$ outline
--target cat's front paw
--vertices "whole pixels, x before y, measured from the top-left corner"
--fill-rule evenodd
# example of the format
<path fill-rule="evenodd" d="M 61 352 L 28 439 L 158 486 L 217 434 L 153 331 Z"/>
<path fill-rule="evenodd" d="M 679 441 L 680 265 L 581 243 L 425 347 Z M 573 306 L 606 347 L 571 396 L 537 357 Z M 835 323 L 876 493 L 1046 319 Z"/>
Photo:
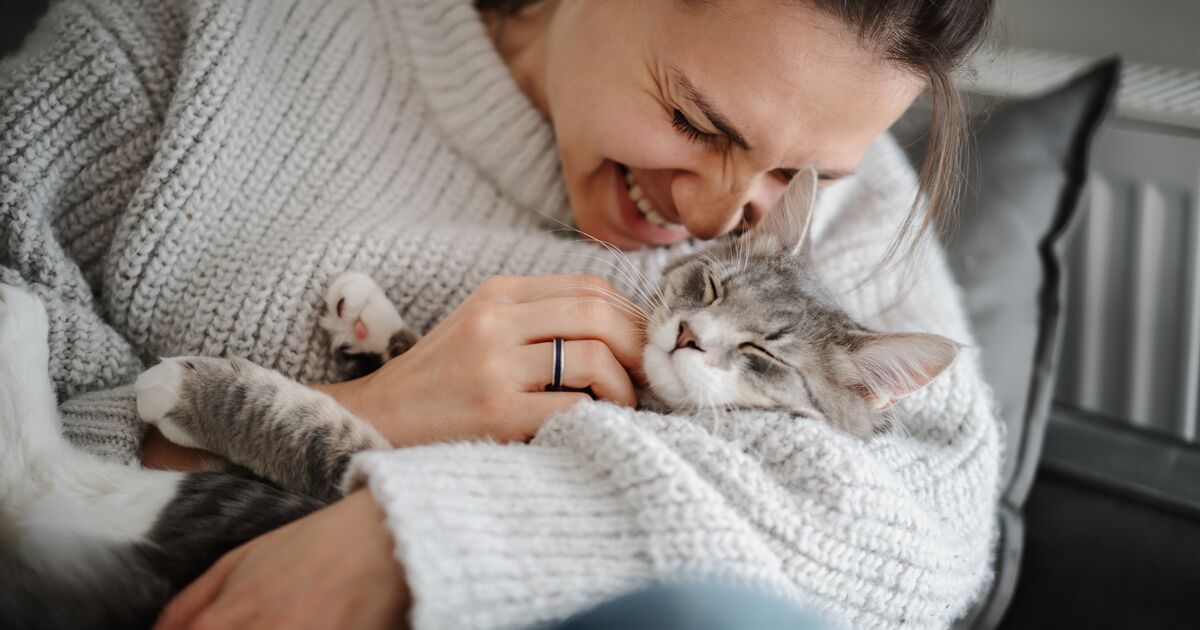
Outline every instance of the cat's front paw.
<path fill-rule="evenodd" d="M 406 323 L 380 287 L 367 275 L 356 272 L 342 273 L 331 285 L 325 295 L 327 311 L 320 323 L 330 334 L 332 350 L 352 354 L 370 354 L 387 355 L 392 337 L 402 331 L 408 331 Z"/>
<path fill-rule="evenodd" d="M 47 314 L 43 303 L 32 292 L 10 285 L 0 284 L 0 347 L 7 353 L 24 358 L 30 362 L 41 361 L 43 367 L 45 359 L 35 358 L 46 355 L 48 328 Z M 41 348 L 35 353 L 34 348 Z"/>
<path fill-rule="evenodd" d="M 171 417 L 171 413 L 179 404 L 182 398 L 183 386 L 189 367 L 189 362 L 198 359 L 193 357 L 174 357 L 164 359 L 157 365 L 143 372 L 138 378 L 134 386 L 138 413 L 144 421 L 157 427 L 164 437 L 178 445 L 195 448 L 201 445 Z"/>

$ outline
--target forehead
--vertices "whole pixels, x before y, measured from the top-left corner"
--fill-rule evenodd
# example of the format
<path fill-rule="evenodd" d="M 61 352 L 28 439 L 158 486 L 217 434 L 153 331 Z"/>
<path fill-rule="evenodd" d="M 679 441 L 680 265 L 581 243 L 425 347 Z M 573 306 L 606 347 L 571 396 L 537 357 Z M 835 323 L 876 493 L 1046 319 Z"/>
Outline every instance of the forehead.
<path fill-rule="evenodd" d="M 747 136 L 755 158 L 777 165 L 801 166 L 815 161 L 827 169 L 852 170 L 869 144 L 898 118 L 924 87 L 918 78 L 885 60 L 863 43 L 848 26 L 801 1 L 755 0 L 730 0 L 713 3 L 648 2 L 665 18 L 657 42 L 649 47 L 659 68 L 677 68 Z"/>
<path fill-rule="evenodd" d="M 680 280 L 687 283 L 683 290 L 702 288 L 705 275 L 710 273 L 727 289 L 726 296 L 730 301 L 772 307 L 778 312 L 780 306 L 803 308 L 811 300 L 817 297 L 819 290 L 817 282 L 805 266 L 783 257 L 763 256 L 755 254 L 745 255 L 733 240 L 727 244 L 706 250 L 686 259 L 672 271 L 680 271 Z"/>

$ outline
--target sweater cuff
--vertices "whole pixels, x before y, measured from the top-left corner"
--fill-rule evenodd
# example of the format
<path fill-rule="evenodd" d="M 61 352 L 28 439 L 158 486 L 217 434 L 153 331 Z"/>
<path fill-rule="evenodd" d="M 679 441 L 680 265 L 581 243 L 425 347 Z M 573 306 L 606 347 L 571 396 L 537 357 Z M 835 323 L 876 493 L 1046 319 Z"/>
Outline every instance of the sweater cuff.
<path fill-rule="evenodd" d="M 650 579 L 653 559 L 635 539 L 647 537 L 632 506 L 623 500 L 612 479 L 578 454 L 568 450 L 541 446 L 472 443 L 439 445 L 360 454 L 353 462 L 348 477 L 351 487 L 366 484 L 385 512 L 413 597 L 410 619 L 413 628 L 527 628 L 530 624 L 558 620 Z"/>
<path fill-rule="evenodd" d="M 92 454 L 127 465 L 138 465 L 141 442 L 147 426 L 141 419 L 136 409 L 136 395 L 131 385 L 118 388 L 85 394 L 64 402 L 59 409 L 64 434 L 71 443 Z"/>

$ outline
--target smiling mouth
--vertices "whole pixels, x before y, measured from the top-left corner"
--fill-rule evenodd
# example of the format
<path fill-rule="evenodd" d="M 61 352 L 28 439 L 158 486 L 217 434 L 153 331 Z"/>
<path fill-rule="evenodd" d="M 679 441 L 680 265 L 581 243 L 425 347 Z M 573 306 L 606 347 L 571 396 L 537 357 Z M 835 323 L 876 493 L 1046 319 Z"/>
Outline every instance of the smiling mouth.
<path fill-rule="evenodd" d="M 685 226 L 669 221 L 663 217 L 646 196 L 641 186 L 634 181 L 632 174 L 629 170 L 622 168 L 621 171 L 626 185 L 625 188 L 629 198 L 640 215 L 648 222 L 659 227 L 672 230 L 684 230 Z"/>

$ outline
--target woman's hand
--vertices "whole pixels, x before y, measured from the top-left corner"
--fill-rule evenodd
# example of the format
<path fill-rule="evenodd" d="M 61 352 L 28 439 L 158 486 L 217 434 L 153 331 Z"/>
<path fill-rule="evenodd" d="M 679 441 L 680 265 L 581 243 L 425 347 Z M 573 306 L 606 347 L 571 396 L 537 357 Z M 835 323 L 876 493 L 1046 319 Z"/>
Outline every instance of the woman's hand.
<path fill-rule="evenodd" d="M 405 626 L 410 597 L 403 571 L 393 552 L 394 542 L 383 524 L 384 514 L 366 490 L 359 490 L 334 504 L 254 540 L 229 553 L 170 602 L 160 615 L 155 629 L 198 628 L 393 628 Z"/>
<path fill-rule="evenodd" d="M 143 467 L 152 469 L 191 472 L 206 470 L 223 461 L 220 457 L 207 451 L 181 446 L 169 441 L 154 427 L 150 427 L 144 436 L 139 456 Z"/>
<path fill-rule="evenodd" d="M 576 389 L 589 388 L 597 398 L 626 406 L 637 405 L 630 373 L 640 374 L 644 332 L 641 320 L 629 303 L 607 281 L 591 276 L 490 277 L 442 322 L 405 353 L 364 378 L 346 383 L 318 387 L 376 426 L 394 446 L 487 437 L 503 442 L 531 439 L 549 414 L 588 398 L 583 392 L 545 392 L 552 379 L 554 338 L 564 338 L 564 386 Z"/>

